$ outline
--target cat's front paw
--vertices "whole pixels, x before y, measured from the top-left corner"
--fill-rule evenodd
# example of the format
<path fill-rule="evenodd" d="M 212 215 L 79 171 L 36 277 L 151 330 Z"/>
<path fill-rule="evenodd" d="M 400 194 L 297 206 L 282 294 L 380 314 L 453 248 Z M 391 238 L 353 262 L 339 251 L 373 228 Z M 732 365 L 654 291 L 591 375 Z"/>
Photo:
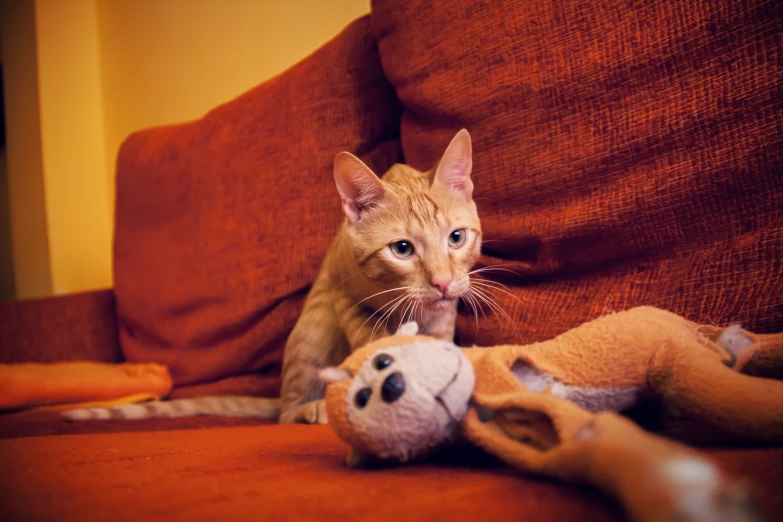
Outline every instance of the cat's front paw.
<path fill-rule="evenodd" d="M 294 423 L 307 424 L 328 424 L 325 400 L 318 400 L 299 405 L 296 405 L 283 410 L 279 419 L 279 424 L 290 424 Z"/>

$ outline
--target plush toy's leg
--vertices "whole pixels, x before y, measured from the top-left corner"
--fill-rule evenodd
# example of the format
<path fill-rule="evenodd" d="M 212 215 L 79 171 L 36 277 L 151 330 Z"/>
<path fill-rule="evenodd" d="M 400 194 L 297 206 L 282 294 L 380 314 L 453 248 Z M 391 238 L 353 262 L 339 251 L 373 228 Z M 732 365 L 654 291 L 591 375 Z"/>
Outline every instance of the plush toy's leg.
<path fill-rule="evenodd" d="M 749 522 L 762 520 L 752 500 L 740 486 L 731 482 L 714 464 L 689 448 L 644 431 L 627 419 L 613 413 L 603 413 L 597 415 L 572 438 L 551 454 L 548 463 L 552 470 L 593 483 L 616 496 L 623 504 L 631 519 L 638 522 L 678 521 L 683 522 Z"/>
<path fill-rule="evenodd" d="M 722 363 L 716 355 L 697 342 L 685 349 L 659 350 L 650 367 L 649 382 L 667 404 L 687 417 L 710 425 L 725 438 L 746 441 L 783 442 L 783 381 L 743 375 Z M 773 359 L 780 351 L 769 350 Z"/>
<path fill-rule="evenodd" d="M 590 414 L 570 404 L 545 394 L 526 394 L 517 396 L 494 397 L 480 402 L 497 414 L 505 411 L 536 412 L 538 425 L 546 418 L 555 433 L 543 436 L 552 443 L 548 446 L 533 445 L 509 435 L 509 429 L 494 421 L 481 423 L 475 410 L 471 410 L 463 425 L 466 437 L 474 443 L 518 468 L 571 482 L 591 484 L 616 497 L 634 522 L 708 522 L 758 521 L 754 506 L 740 489 L 732 485 L 715 465 L 689 448 L 646 432 L 627 419 L 613 413 Z"/>

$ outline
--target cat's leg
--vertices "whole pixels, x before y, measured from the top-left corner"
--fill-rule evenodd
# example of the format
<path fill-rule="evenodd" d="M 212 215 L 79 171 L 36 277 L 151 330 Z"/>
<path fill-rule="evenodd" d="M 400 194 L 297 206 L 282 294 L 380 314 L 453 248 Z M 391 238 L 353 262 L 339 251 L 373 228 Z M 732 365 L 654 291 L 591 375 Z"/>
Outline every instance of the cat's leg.
<path fill-rule="evenodd" d="M 282 413 L 279 419 L 280 424 L 328 424 L 325 400 L 321 400 L 311 401 L 304 404 L 298 404 L 289 408 Z"/>
<path fill-rule="evenodd" d="M 387 336 L 394 332 L 387 329 L 387 325 L 394 324 L 392 320 L 386 322 L 382 321 L 383 310 L 377 311 L 355 305 L 354 301 L 348 297 L 340 296 L 335 301 L 335 309 L 341 329 L 344 334 L 346 340 L 352 351 L 360 348 L 372 340 L 376 340 Z"/>
<path fill-rule="evenodd" d="M 322 285 L 316 282 L 301 314 L 287 341 L 284 353 L 282 374 L 280 423 L 291 423 L 324 424 L 328 421 L 323 400 L 325 393 L 325 385 L 318 377 L 318 371 L 328 366 L 339 365 L 347 354 L 344 338 L 340 332 L 330 293 Z"/>
<path fill-rule="evenodd" d="M 319 408 L 315 404 L 323 399 L 325 389 L 323 384 L 319 381 L 317 373 L 319 369 L 328 365 L 328 359 L 323 353 L 328 347 L 315 345 L 289 338 L 289 342 L 285 349 L 282 375 L 280 423 L 306 423 L 311 424 L 320 423 L 324 425 L 327 421 L 325 408 Z"/>

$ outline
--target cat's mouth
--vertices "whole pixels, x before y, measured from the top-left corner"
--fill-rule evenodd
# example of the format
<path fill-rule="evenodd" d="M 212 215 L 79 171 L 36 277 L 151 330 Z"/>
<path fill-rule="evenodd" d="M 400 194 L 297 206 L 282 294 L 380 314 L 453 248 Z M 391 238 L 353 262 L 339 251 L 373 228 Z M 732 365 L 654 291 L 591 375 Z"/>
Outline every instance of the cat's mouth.
<path fill-rule="evenodd" d="M 452 306 L 456 302 L 457 298 L 454 298 L 442 296 L 425 302 L 424 305 L 430 309 L 438 311 L 446 309 Z"/>

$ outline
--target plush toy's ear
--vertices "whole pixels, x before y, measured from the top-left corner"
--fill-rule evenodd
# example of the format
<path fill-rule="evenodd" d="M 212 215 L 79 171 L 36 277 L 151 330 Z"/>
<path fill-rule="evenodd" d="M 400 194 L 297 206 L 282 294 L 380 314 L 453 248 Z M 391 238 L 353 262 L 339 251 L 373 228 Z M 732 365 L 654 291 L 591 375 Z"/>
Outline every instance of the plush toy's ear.
<path fill-rule="evenodd" d="M 401 325 L 398 329 L 395 335 L 401 335 L 412 336 L 418 334 L 418 325 L 416 321 L 411 321 Z"/>
<path fill-rule="evenodd" d="M 338 382 L 349 379 L 352 377 L 350 372 L 346 369 L 341 368 L 337 367 L 328 367 L 323 369 L 318 372 L 318 376 L 321 381 L 329 384 Z"/>

